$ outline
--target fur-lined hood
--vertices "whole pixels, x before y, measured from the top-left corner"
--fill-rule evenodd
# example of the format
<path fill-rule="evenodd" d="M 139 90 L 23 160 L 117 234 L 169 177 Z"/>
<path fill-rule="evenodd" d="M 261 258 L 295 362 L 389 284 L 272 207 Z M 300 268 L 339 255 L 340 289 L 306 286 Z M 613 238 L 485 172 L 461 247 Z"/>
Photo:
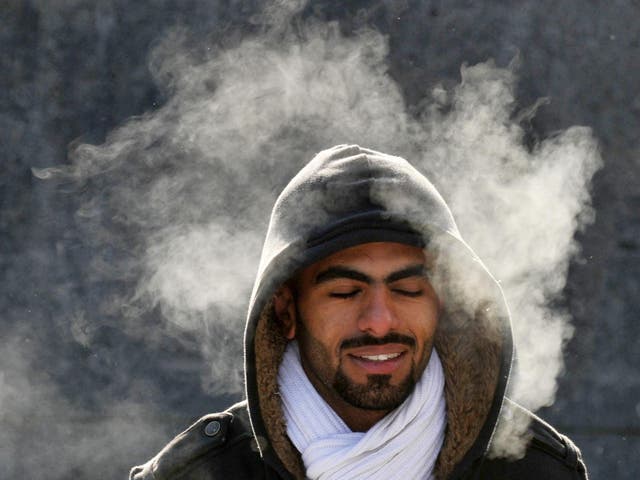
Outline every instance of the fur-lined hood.
<path fill-rule="evenodd" d="M 433 185 L 405 160 L 356 146 L 341 145 L 320 153 L 295 176 L 279 197 L 273 210 L 251 299 L 245 333 L 245 369 L 248 406 L 252 430 L 264 460 L 284 477 L 304 478 L 304 468 L 299 454 L 288 438 L 278 390 L 277 373 L 287 341 L 276 324 L 271 300 L 276 289 L 296 271 L 340 250 L 359 244 L 377 241 L 394 241 L 423 247 L 437 255 L 433 284 L 446 306 L 436 334 L 435 345 L 443 364 L 446 379 L 447 423 L 446 437 L 436 467 L 436 478 L 455 478 L 486 453 L 497 422 L 507 386 L 512 357 L 512 338 L 509 315 L 500 287 L 473 252 L 462 239 L 449 209 Z"/>

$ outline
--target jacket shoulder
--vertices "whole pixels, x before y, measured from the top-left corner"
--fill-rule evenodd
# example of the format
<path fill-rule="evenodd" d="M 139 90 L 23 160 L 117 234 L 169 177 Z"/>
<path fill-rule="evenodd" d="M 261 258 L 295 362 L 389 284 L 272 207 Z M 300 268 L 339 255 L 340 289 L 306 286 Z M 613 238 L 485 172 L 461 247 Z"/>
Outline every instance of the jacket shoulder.
<path fill-rule="evenodd" d="M 494 479 L 505 478 L 517 478 L 521 480 L 533 479 L 564 480 L 587 480 L 588 476 L 579 448 L 566 436 L 562 434 L 542 419 L 506 397 L 501 416 L 501 421 L 520 423 L 525 421 L 529 425 L 526 436 L 528 443 L 523 457 L 517 459 L 499 458 L 490 458 L 485 460 L 482 465 L 480 478 Z"/>
<path fill-rule="evenodd" d="M 222 412 L 205 415 L 173 439 L 155 456 L 143 465 L 132 468 L 129 480 L 207 480 L 235 478 L 264 478 L 264 467 L 252 434 L 249 422 L 246 402 L 241 402 Z"/>

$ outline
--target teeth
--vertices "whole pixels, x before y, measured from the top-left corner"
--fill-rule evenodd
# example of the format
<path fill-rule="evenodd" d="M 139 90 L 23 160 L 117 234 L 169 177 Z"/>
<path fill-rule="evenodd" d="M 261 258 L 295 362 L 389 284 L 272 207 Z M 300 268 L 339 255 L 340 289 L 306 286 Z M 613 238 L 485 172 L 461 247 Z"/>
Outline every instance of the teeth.
<path fill-rule="evenodd" d="M 359 357 L 370 361 L 384 361 L 399 357 L 401 353 L 393 353 L 389 354 L 369 355 L 363 355 Z"/>

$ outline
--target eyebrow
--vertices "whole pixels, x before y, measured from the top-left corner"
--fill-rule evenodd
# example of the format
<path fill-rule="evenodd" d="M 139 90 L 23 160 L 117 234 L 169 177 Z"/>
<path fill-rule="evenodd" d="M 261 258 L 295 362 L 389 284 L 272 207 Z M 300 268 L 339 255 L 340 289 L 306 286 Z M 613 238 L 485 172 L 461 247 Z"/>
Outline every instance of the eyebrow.
<path fill-rule="evenodd" d="M 414 277 L 418 277 L 422 278 L 427 279 L 427 270 L 424 264 L 415 264 L 407 267 L 399 271 L 393 272 L 386 277 L 384 281 L 388 284 L 405 278 Z"/>
<path fill-rule="evenodd" d="M 360 281 L 369 284 L 373 283 L 373 279 L 369 276 L 357 270 L 346 267 L 336 267 L 330 267 L 322 271 L 316 275 L 315 280 L 316 285 L 327 282 L 331 280 L 345 278 Z"/>
<path fill-rule="evenodd" d="M 357 270 L 347 267 L 334 266 L 326 269 L 317 274 L 314 282 L 316 285 L 336 279 L 350 279 L 363 282 L 367 284 L 371 284 L 375 281 L 371 277 Z M 391 273 L 384 279 L 384 283 L 389 284 L 405 278 L 416 277 L 427 278 L 427 270 L 424 264 L 415 264 Z"/>

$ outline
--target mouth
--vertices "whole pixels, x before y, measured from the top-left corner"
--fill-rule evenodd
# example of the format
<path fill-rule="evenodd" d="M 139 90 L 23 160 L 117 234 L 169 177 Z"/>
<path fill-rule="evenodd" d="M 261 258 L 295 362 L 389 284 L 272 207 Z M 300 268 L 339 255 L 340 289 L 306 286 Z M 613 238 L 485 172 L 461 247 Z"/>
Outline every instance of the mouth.
<path fill-rule="evenodd" d="M 356 356 L 356 355 L 353 356 L 359 359 L 376 362 L 386 361 L 395 358 L 399 357 L 402 353 L 394 353 L 390 354 L 367 355 Z"/>
<path fill-rule="evenodd" d="M 401 368 L 408 358 L 406 346 L 395 345 L 390 345 L 370 346 L 355 349 L 347 354 L 347 357 L 356 368 L 367 375 L 390 375 Z"/>

